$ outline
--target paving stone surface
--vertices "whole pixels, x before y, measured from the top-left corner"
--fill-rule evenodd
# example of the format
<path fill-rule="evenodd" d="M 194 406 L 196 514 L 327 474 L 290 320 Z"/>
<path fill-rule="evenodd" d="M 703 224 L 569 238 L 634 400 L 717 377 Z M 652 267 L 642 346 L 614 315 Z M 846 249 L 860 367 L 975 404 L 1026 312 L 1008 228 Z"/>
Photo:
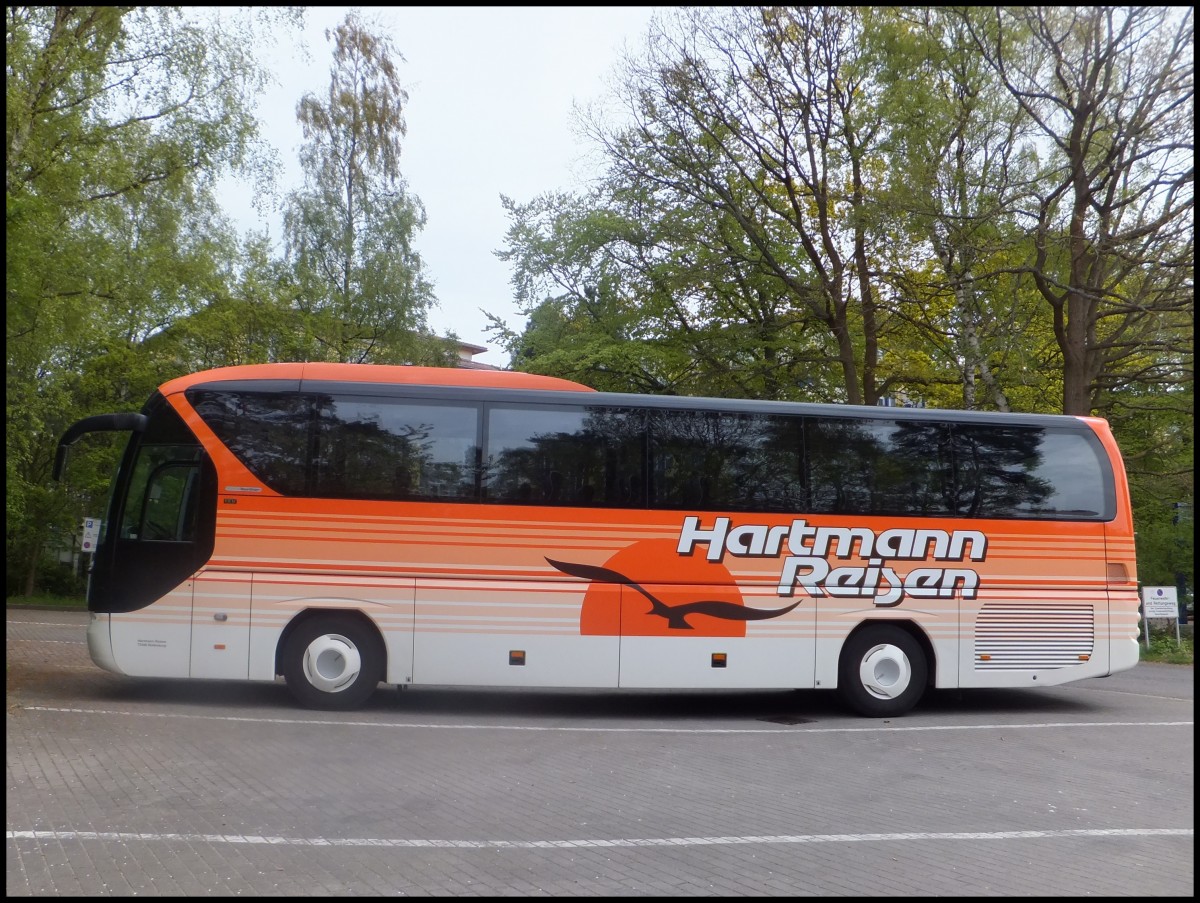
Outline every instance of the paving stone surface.
<path fill-rule="evenodd" d="M 331 713 L 297 709 L 282 684 L 134 680 L 102 672 L 87 657 L 84 613 L 8 610 L 6 621 L 6 888 L 8 896 L 1194 896 L 1194 680 L 1192 667 L 1142 665 L 1120 676 L 1043 690 L 933 694 L 908 716 L 886 722 L 846 715 L 828 694 L 773 692 L 623 692 L 381 688 L 361 712 Z"/>

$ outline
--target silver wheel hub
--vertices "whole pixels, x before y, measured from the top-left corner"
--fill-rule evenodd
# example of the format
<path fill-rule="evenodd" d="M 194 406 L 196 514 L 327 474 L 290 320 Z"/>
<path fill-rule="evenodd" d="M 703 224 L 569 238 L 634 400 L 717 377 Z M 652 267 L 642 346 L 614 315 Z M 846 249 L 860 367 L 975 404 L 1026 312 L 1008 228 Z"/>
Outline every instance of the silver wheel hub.
<path fill-rule="evenodd" d="M 358 649 L 350 640 L 341 635 L 327 634 L 314 639 L 305 650 L 302 663 L 305 676 L 310 685 L 324 692 L 335 693 L 345 689 L 353 683 L 361 671 L 362 663 Z"/>
<path fill-rule="evenodd" d="M 879 644 L 869 649 L 860 662 L 859 675 L 863 687 L 873 696 L 880 699 L 892 699 L 902 694 L 909 686 L 912 680 L 912 670 L 910 660 L 899 647 L 889 644 Z"/>

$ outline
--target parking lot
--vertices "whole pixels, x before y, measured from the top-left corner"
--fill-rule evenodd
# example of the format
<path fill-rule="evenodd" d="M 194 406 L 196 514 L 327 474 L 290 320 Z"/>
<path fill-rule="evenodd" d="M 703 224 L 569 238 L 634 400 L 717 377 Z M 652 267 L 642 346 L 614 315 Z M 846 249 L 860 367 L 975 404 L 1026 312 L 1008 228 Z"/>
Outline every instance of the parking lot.
<path fill-rule="evenodd" d="M 933 693 L 904 719 L 868 720 L 849 715 L 823 692 L 547 691 L 381 687 L 364 710 L 346 714 L 300 710 L 282 685 L 136 680 L 105 673 L 90 662 L 84 641 L 86 613 L 8 610 L 6 621 L 6 888 L 8 896 L 318 896 L 345 895 L 520 896 L 1192 896 L 1194 891 L 1194 668 L 1145 664 L 1111 678 L 1046 689 Z"/>

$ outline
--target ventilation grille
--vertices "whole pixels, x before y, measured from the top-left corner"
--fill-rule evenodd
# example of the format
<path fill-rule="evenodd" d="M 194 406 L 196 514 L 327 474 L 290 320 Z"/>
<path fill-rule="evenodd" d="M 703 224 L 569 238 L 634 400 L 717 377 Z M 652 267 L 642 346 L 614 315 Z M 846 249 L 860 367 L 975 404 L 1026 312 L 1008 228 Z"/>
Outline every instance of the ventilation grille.
<path fill-rule="evenodd" d="M 982 607 L 976 624 L 974 666 L 977 671 L 992 671 L 1050 669 L 1078 665 L 1092 655 L 1094 646 L 1094 614 L 1092 605 L 1027 605 L 1007 603 L 987 603 Z"/>

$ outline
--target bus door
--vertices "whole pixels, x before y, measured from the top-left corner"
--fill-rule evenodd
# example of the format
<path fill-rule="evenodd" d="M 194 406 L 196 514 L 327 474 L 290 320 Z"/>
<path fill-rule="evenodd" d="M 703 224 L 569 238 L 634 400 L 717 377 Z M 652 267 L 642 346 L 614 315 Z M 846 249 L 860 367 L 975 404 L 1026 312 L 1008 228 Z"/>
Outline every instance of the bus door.
<path fill-rule="evenodd" d="M 171 636 L 187 637 L 186 675 L 195 678 L 244 679 L 248 678 L 250 587 L 244 575 L 228 574 L 202 567 L 146 613 Z M 205 505 L 203 455 L 191 454 L 202 460 L 180 460 L 178 448 L 163 454 L 164 459 L 150 470 L 140 502 L 136 533 L 146 565 L 153 556 L 162 572 L 183 575 L 194 570 L 199 560 L 196 551 L 201 507 Z M 173 661 L 170 665 L 172 672 L 181 671 L 185 663 Z M 140 651 L 145 652 L 145 637 Z M 153 461 L 158 455 L 147 455 Z"/>
<path fill-rule="evenodd" d="M 109 612 L 113 654 L 120 669 L 128 675 L 195 676 L 192 666 L 192 612 L 193 576 L 211 549 L 209 518 L 201 512 L 214 481 L 211 467 L 200 449 L 165 445 L 147 445 L 140 450 L 115 534 L 101 540 L 92 577 L 93 589 L 88 602 L 92 611 Z"/>

